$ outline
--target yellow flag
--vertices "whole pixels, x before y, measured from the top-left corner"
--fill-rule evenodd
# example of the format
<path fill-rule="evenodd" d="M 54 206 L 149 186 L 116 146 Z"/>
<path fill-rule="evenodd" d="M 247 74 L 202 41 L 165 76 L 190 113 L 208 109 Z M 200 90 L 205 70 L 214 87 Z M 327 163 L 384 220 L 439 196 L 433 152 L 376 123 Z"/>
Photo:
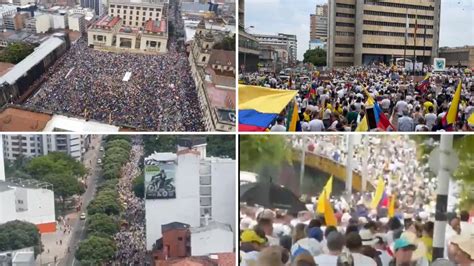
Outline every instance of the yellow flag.
<path fill-rule="evenodd" d="M 324 188 L 324 189 L 326 192 L 326 197 L 329 198 L 332 192 L 333 178 L 332 174 L 331 176 L 328 180 Z"/>
<path fill-rule="evenodd" d="M 326 223 L 326 226 L 337 226 L 337 220 L 335 216 L 334 212 L 328 198 L 324 197 L 323 197 L 325 212 L 324 210 L 324 215 Z"/>
<path fill-rule="evenodd" d="M 368 117 L 364 116 L 358 125 L 355 131 L 358 132 L 364 132 L 369 130 L 368 121 L 367 123 L 367 118 Z"/>
<path fill-rule="evenodd" d="M 395 216 L 395 206 L 396 196 L 395 194 L 391 194 L 393 195 L 391 196 L 388 210 L 388 217 L 391 218 Z"/>
<path fill-rule="evenodd" d="M 372 198 L 371 207 L 372 209 L 376 209 L 379 203 L 382 198 L 385 188 L 385 184 L 383 178 L 381 177 L 379 177 L 378 182 L 376 189 L 376 190 L 373 200 Z"/>
<path fill-rule="evenodd" d="M 468 124 L 472 126 L 473 124 L 474 126 L 474 112 L 473 115 L 472 113 L 468 119 Z"/>
<path fill-rule="evenodd" d="M 318 199 L 317 205 L 316 212 L 322 214 L 325 212 L 325 199 L 327 199 L 326 192 L 324 188 Z"/>
<path fill-rule="evenodd" d="M 448 125 L 453 124 L 455 123 L 457 119 L 458 109 L 459 104 L 461 95 L 462 83 L 462 81 L 460 80 L 454 96 L 449 109 L 447 113 L 446 114 L 446 121 Z"/>

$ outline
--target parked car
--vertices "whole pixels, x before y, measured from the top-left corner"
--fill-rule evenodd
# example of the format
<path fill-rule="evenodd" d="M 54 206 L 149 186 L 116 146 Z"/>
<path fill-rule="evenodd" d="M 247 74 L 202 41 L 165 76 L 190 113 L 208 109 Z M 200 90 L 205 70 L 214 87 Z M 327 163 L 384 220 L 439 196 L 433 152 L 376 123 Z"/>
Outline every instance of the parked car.
<path fill-rule="evenodd" d="M 86 214 L 85 213 L 81 213 L 80 218 L 80 220 L 85 220 L 86 218 Z"/>

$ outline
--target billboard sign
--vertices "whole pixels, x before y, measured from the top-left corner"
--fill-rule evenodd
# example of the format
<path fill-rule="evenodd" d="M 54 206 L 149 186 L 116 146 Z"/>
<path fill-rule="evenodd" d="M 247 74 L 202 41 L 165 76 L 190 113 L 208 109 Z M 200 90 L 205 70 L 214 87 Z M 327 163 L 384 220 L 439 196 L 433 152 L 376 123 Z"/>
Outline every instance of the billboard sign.
<path fill-rule="evenodd" d="M 175 177 L 176 168 L 174 162 L 145 161 L 145 199 L 171 199 L 176 198 Z"/>
<path fill-rule="evenodd" d="M 446 61 L 446 59 L 444 58 L 434 58 L 434 71 L 445 71 Z"/>

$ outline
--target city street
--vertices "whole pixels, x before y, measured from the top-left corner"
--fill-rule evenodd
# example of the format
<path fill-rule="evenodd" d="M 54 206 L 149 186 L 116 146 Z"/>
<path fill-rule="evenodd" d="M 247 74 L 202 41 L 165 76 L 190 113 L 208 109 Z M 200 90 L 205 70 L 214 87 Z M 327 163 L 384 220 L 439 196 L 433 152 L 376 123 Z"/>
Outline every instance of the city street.
<path fill-rule="evenodd" d="M 98 135 L 94 135 L 91 140 L 90 149 L 85 153 L 83 162 L 85 166 L 89 171 L 87 181 L 87 188 L 84 194 L 81 196 L 82 206 L 81 210 L 69 214 L 65 216 L 66 224 L 71 226 L 70 231 L 65 234 L 64 231 L 64 226 L 58 223 L 58 229 L 56 233 L 48 234 L 42 236 L 42 242 L 44 246 L 44 251 L 37 259 L 37 263 L 41 265 L 78 265 L 74 257 L 74 251 L 77 247 L 79 241 L 85 238 L 85 220 L 80 220 L 79 217 L 81 213 L 85 213 L 88 205 L 94 197 L 96 188 L 100 174 L 100 168 L 97 164 L 97 159 L 103 154 L 99 151 L 101 144 L 102 136 Z M 56 256 L 56 264 L 54 262 Z"/>

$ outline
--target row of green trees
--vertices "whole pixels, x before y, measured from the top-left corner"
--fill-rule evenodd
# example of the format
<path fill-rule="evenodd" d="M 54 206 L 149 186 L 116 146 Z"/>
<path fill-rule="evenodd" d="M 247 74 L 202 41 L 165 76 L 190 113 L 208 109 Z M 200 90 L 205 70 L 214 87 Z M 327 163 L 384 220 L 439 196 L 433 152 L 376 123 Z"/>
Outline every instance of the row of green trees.
<path fill-rule="evenodd" d="M 0 52 L 0 62 L 6 62 L 14 64 L 17 64 L 34 51 L 34 46 L 28 43 L 20 42 L 9 43 L 8 45 L 5 49 Z"/>
<path fill-rule="evenodd" d="M 120 177 L 120 169 L 129 159 L 131 148 L 131 139 L 127 136 L 108 136 L 105 145 L 105 153 L 103 163 L 103 176 L 105 180 L 97 189 L 96 196 L 87 207 L 87 212 L 88 216 L 86 224 L 87 238 L 79 244 L 78 249 L 75 254 L 76 258 L 83 264 L 88 265 L 94 265 L 104 263 L 110 261 L 114 256 L 117 249 L 113 236 L 119 231 L 120 223 L 120 215 L 123 209 L 119 201 L 119 195 L 117 191 L 118 180 Z"/>

